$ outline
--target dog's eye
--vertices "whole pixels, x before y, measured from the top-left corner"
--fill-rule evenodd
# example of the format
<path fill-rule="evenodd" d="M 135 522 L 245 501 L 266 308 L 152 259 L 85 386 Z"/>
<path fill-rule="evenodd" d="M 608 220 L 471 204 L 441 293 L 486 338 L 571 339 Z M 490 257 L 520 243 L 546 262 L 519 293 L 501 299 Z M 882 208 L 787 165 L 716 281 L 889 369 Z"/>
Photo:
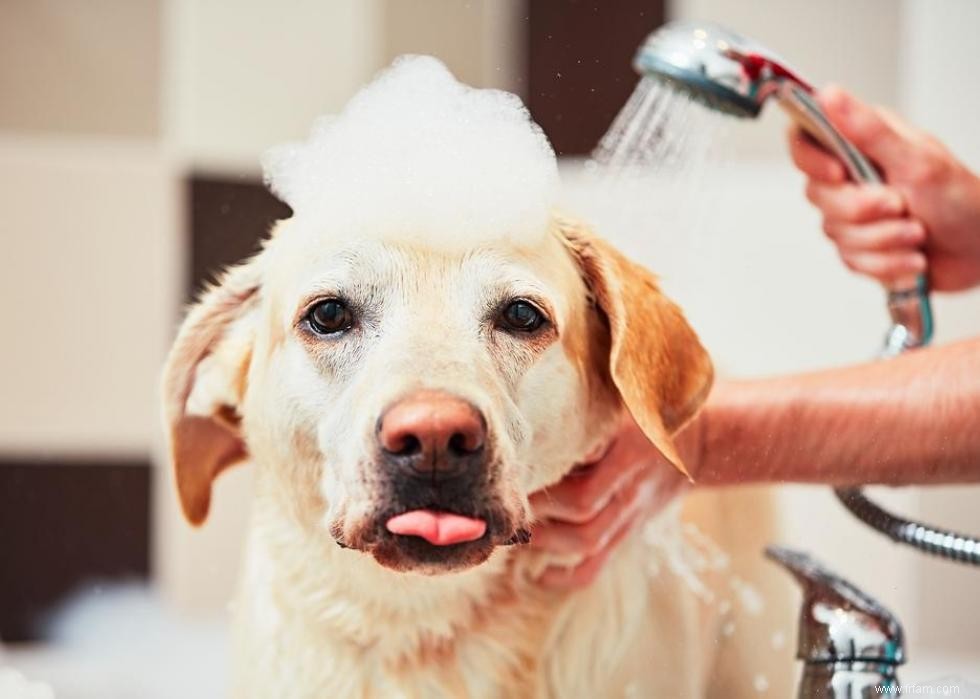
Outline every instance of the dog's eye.
<path fill-rule="evenodd" d="M 309 311 L 307 318 L 310 326 L 316 333 L 324 335 L 338 333 L 346 331 L 352 327 L 354 319 L 353 314 L 344 302 L 336 299 L 328 299 L 318 303 Z"/>
<path fill-rule="evenodd" d="M 545 321 L 544 315 L 532 303 L 522 300 L 516 300 L 508 304 L 504 309 L 500 319 L 501 324 L 505 329 L 522 332 L 533 332 L 542 326 Z"/>

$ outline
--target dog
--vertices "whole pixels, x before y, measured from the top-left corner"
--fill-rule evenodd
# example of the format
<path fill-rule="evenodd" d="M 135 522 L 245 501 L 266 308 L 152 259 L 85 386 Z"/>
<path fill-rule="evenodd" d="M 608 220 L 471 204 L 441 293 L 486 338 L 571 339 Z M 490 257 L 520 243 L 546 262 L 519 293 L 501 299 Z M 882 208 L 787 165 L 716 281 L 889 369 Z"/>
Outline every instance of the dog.
<path fill-rule="evenodd" d="M 742 551 L 770 531 L 761 507 L 732 514 L 737 496 L 706 492 L 661 519 L 661 529 L 630 534 L 589 588 L 567 592 L 546 591 L 534 582 L 547 557 L 524 546 L 534 520 L 527 496 L 560 480 L 576 464 L 605 444 L 627 414 L 671 464 L 686 471 L 672 436 L 694 417 L 712 385 L 712 362 L 679 308 L 662 293 L 654 277 L 580 222 L 546 209 L 541 217 L 515 206 L 515 220 L 532 221 L 533 234 L 515 237 L 512 226 L 472 238 L 419 236 L 417 227 L 376 221 L 357 232 L 294 201 L 295 216 L 278 223 L 259 255 L 229 270 L 192 308 L 178 333 L 164 373 L 164 406 L 179 499 L 188 521 L 200 525 L 207 517 L 213 480 L 227 467 L 248 459 L 257 469 L 253 509 L 235 615 L 235 695 L 242 697 L 728 697 L 757 692 L 768 642 L 742 635 L 754 652 L 724 638 L 723 627 L 739 615 L 738 605 L 721 606 Z M 681 521 L 688 521 L 731 553 L 728 568 L 695 565 L 700 590 L 669 570 L 670 553 L 658 553 L 658 536 L 677 539 Z M 777 697 L 788 694 L 786 682 L 771 673 L 765 680 Z M 425 202 L 452 203 L 438 188 Z M 426 208 L 426 226 L 441 218 Z"/>

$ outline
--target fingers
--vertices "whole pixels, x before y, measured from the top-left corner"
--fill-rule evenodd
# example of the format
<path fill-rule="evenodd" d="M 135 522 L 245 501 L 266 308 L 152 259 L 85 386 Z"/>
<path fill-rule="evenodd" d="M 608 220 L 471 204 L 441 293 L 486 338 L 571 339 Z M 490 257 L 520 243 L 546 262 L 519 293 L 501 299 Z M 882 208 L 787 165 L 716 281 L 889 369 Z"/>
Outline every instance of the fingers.
<path fill-rule="evenodd" d="M 866 154 L 883 168 L 886 173 L 892 168 L 901 165 L 914 149 L 904 130 L 896 129 L 894 120 L 883 116 L 879 110 L 855 98 L 838 86 L 831 85 L 820 91 L 817 98 L 827 117 L 836 128 L 861 151 Z"/>
<path fill-rule="evenodd" d="M 583 559 L 573 568 L 555 566 L 548 568 L 538 580 L 543 585 L 557 587 L 574 587 L 588 584 L 600 571 L 610 554 L 636 523 L 652 514 L 688 485 L 688 481 L 663 459 L 632 419 L 626 419 L 618 431 L 609 451 L 590 467 L 574 470 L 559 483 L 531 496 L 531 505 L 538 522 L 532 533 L 531 545 L 537 549 L 565 556 L 575 555 Z"/>
<path fill-rule="evenodd" d="M 888 218 L 867 223 L 854 223 L 836 220 L 825 220 L 823 228 L 826 234 L 836 245 L 842 260 L 848 268 L 855 272 L 869 276 L 887 285 L 899 280 L 925 273 L 927 266 L 927 258 L 921 249 L 926 239 L 926 230 L 919 221 L 905 218 Z"/>
<path fill-rule="evenodd" d="M 855 184 L 850 183 L 830 184 L 811 179 L 807 184 L 806 195 L 810 202 L 820 209 L 827 220 L 861 223 L 883 218 L 895 218 L 901 216 L 905 209 L 904 199 L 897 190 L 883 185 Z"/>
<path fill-rule="evenodd" d="M 630 458 L 622 441 L 617 441 L 606 456 L 593 466 L 583 471 L 570 474 L 557 484 L 531 495 L 530 502 L 536 517 L 540 519 L 551 519 L 580 524 L 592 521 L 606 506 L 615 493 L 622 489 L 633 477 L 637 470 L 643 467 L 643 463 Z"/>
<path fill-rule="evenodd" d="M 649 498 L 652 485 L 639 473 L 623 490 L 613 495 L 604 509 L 590 521 L 581 524 L 552 520 L 545 521 L 534 529 L 531 541 L 532 546 L 555 553 L 566 554 L 576 553 L 591 556 L 596 554 L 606 547 L 621 527 L 623 522 L 633 518 Z"/>
<path fill-rule="evenodd" d="M 847 178 L 844 166 L 833 156 L 816 143 L 799 128 L 794 126 L 789 129 L 788 136 L 789 148 L 792 159 L 796 166 L 811 179 L 828 184 L 837 184 L 845 182 Z"/>
<path fill-rule="evenodd" d="M 841 252 L 841 257 L 845 264 L 853 271 L 870 276 L 886 284 L 905 278 L 921 274 L 926 271 L 927 263 L 924 253 L 912 250 L 910 251 L 864 252 Z"/>
<path fill-rule="evenodd" d="M 824 222 L 824 230 L 828 237 L 836 243 L 842 253 L 849 252 L 915 251 L 925 243 L 926 233 L 921 223 L 913 219 L 901 218 L 892 218 L 861 224 L 855 224 L 842 221 L 829 220 Z"/>
<path fill-rule="evenodd" d="M 607 545 L 597 553 L 587 558 L 574 567 L 550 567 L 541 576 L 537 582 L 543 586 L 558 589 L 565 589 L 585 587 L 589 585 L 603 568 L 609 556 L 628 534 L 631 530 L 636 520 L 631 519 L 626 521 L 610 539 Z"/>

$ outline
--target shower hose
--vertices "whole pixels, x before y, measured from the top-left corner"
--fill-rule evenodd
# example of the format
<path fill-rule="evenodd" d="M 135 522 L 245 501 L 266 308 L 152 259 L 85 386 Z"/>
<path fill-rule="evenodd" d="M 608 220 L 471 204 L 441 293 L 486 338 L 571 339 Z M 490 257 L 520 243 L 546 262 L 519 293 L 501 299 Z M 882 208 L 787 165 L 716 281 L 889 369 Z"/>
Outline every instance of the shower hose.
<path fill-rule="evenodd" d="M 980 539 L 897 516 L 885 510 L 866 497 L 859 488 L 841 488 L 835 490 L 835 494 L 842 504 L 854 515 L 866 524 L 897 542 L 909 545 L 924 552 L 947 559 L 973 565 L 980 566 Z"/>
<path fill-rule="evenodd" d="M 835 494 L 844 507 L 860 520 L 896 542 L 908 545 L 931 555 L 980 567 L 980 539 L 953 531 L 936 527 L 892 514 L 869 499 L 860 488 L 836 488 Z M 928 344 L 932 337 L 933 327 L 932 314 L 925 277 L 920 276 L 917 281 L 917 288 L 912 294 L 916 301 L 922 328 L 917 341 L 910 344 L 905 341 L 906 335 L 899 319 L 893 315 L 895 323 L 883 353 L 884 357 L 892 356 Z M 909 292 L 889 292 L 889 309 L 899 296 Z M 899 341 L 893 342 L 896 337 Z"/>

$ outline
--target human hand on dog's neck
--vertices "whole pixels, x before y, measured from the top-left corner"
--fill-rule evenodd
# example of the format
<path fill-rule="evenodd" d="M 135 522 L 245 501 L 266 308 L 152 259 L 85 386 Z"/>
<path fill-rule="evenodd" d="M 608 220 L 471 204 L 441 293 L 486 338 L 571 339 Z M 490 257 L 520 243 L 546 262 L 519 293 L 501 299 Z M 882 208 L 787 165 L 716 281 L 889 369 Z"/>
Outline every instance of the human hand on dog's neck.
<path fill-rule="evenodd" d="M 537 580 L 544 586 L 561 589 L 587 586 L 599 572 L 618 545 L 638 526 L 658 513 L 689 485 L 689 481 L 656 450 L 631 416 L 624 412 L 619 426 L 610 439 L 558 483 L 532 495 L 531 504 L 538 522 L 532 532 L 531 545 L 534 549 L 578 562 L 572 566 L 549 566 Z M 682 457 L 696 448 L 695 430 L 685 430 L 675 441 Z"/>

